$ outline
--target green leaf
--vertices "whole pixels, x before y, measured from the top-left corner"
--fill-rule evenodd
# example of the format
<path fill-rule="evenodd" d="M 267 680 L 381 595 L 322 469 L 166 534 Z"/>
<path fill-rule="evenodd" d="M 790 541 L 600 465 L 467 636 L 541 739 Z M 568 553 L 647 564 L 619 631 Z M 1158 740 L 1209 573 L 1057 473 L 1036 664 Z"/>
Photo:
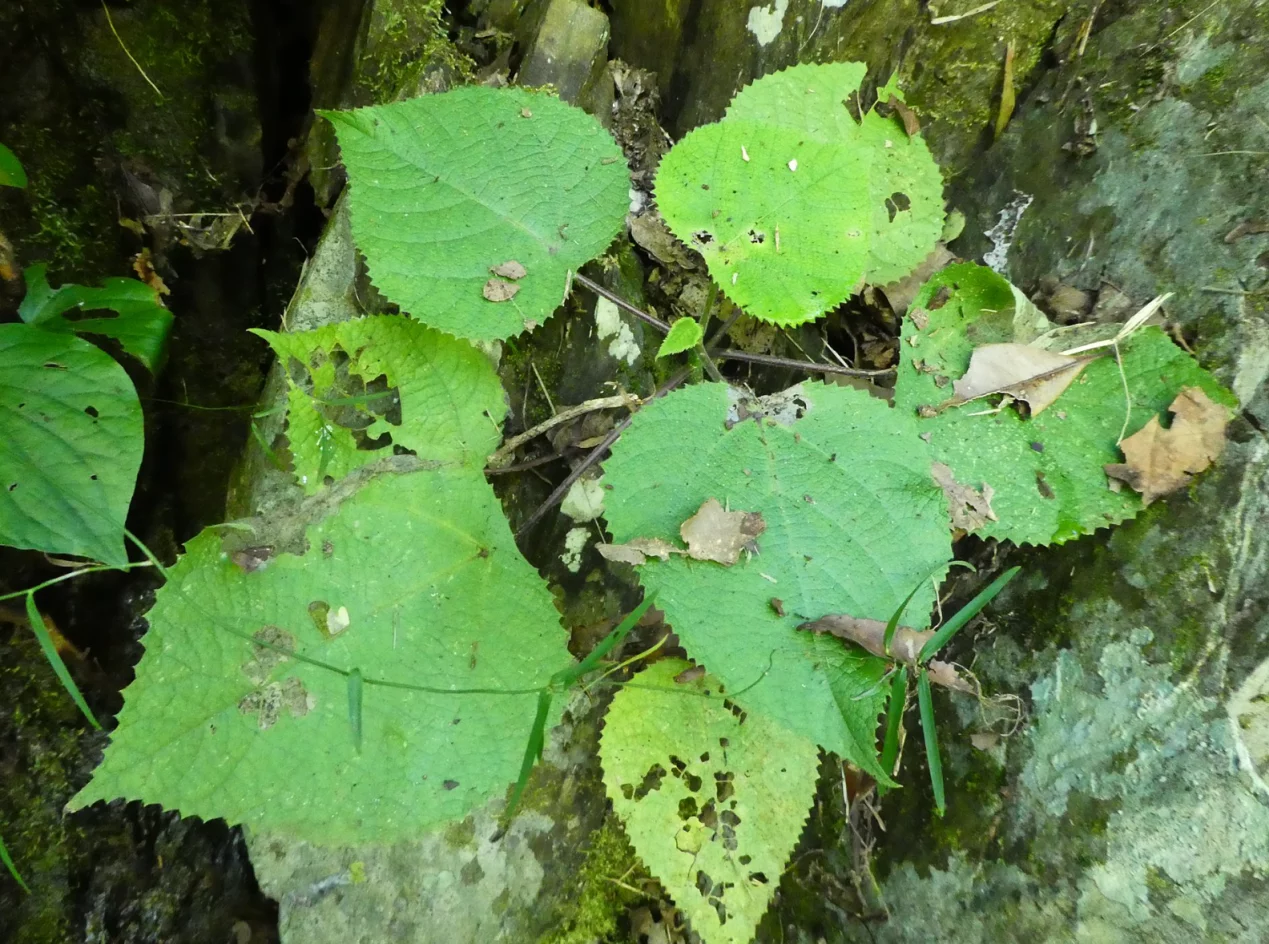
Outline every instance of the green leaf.
<path fill-rule="evenodd" d="M 24 273 L 27 291 L 19 310 L 21 320 L 45 330 L 107 336 L 118 340 L 124 351 L 136 358 L 149 370 L 154 371 L 161 361 L 173 319 L 172 314 L 160 304 L 157 291 L 139 280 L 127 278 L 108 278 L 97 288 L 68 284 L 53 290 L 46 278 L 46 264 L 29 266 Z M 67 312 L 107 311 L 116 312 L 115 317 L 65 318 Z"/>
<path fill-rule="evenodd" d="M 0 861 L 18 885 L 28 894 L 30 894 L 30 889 L 18 871 L 4 842 L 2 836 L 0 836 Z"/>
<path fill-rule="evenodd" d="M 101 726 L 88 706 L 60 655 L 35 602 L 33 591 L 25 595 L 25 607 L 29 625 L 47 661 L 65 690 L 82 713 L 95 729 L 100 730 Z"/>
<path fill-rule="evenodd" d="M 865 71 L 861 63 L 800 65 L 759 79 L 736 96 L 722 121 L 693 130 L 664 157 L 655 182 L 659 210 L 676 236 L 704 256 L 714 281 L 748 314 L 777 324 L 796 325 L 826 314 L 867 282 L 881 284 L 905 276 L 934 249 L 943 225 L 942 178 L 923 140 L 909 137 L 891 120 L 869 111 L 857 123 L 846 103 L 854 101 Z"/>
<path fill-rule="evenodd" d="M 629 178 L 624 156 L 596 119 L 550 95 L 523 90 L 465 87 L 439 94 L 348 112 L 321 112 L 334 125 L 350 182 L 352 232 L 378 288 L 411 315 L 450 334 L 475 339 L 505 338 L 544 322 L 565 299 L 570 273 L 606 249 L 621 228 L 628 208 Z M 511 283 L 517 292 L 507 301 L 487 301 L 483 291 L 493 268 L 514 260 L 526 273 Z"/>
<path fill-rule="evenodd" d="M 142 412 L 133 385 L 123 368 L 105 352 L 73 335 L 43 331 L 23 324 L 0 325 L 0 486 L 0 543 L 57 554 L 86 556 L 117 567 L 128 562 L 123 543 L 123 529 L 143 450 Z"/>
<path fill-rule="evenodd" d="M 857 390 L 809 383 L 745 409 L 744 420 L 728 386 L 706 383 L 675 392 L 640 411 L 606 463 L 607 517 L 616 544 L 640 537 L 678 541 L 681 524 L 711 497 L 737 511 L 761 513 L 767 528 L 757 541 L 759 552 L 730 567 L 673 556 L 666 562 L 650 560 L 640 568 L 640 580 L 652 592 L 690 655 L 735 692 L 761 678 L 742 698 L 745 706 L 886 780 L 877 762 L 875 729 L 887 695 L 880 683 L 887 663 L 831 637 L 796 631 L 798 623 L 834 612 L 887 620 L 918 581 L 923 583 L 911 606 L 927 612 L 934 603 L 930 572 L 941 572 L 951 555 L 948 523 L 941 494 L 929 474 L 928 447 L 918 438 L 916 422 Z M 786 427 L 760 414 L 779 404 L 802 417 Z"/>
<path fill-rule="evenodd" d="M 20 162 L 12 150 L 0 143 L 0 186 L 5 186 L 17 188 L 25 188 L 28 183 L 27 176 Z"/>
<path fill-rule="evenodd" d="M 925 642 L 916 659 L 919 664 L 923 665 L 931 659 L 975 616 L 1003 590 L 1006 585 L 1019 573 L 1022 567 L 1016 566 L 1004 572 L 959 610 Z"/>
<path fill-rule="evenodd" d="M 974 533 L 1024 544 L 1059 543 L 1135 516 L 1142 508 L 1140 497 L 1130 490 L 1111 492 L 1102 466 L 1122 460 L 1117 444 L 1128 408 L 1121 377 L 1113 352 L 1107 348 L 1050 407 L 1036 417 L 1023 418 L 1013 407 L 986 416 L 992 403 L 979 399 L 918 421 L 932 448 L 931 458 L 952 468 L 957 483 L 980 490 L 990 485 L 996 521 L 989 521 Z M 951 397 L 952 384 L 966 372 L 974 348 L 982 344 L 1016 341 L 1026 344 L 1053 327 L 1000 276 L 981 266 L 962 264 L 944 269 L 923 286 L 904 325 L 895 399 L 897 412 L 913 417 L 921 406 L 939 405 Z M 1200 386 L 1214 401 L 1233 406 L 1237 400 L 1156 327 L 1141 330 L 1119 345 L 1133 409 L 1124 435 L 1136 433 L 1153 415 L 1164 412 L 1183 386 Z"/>
<path fill-rule="evenodd" d="M 606 789 L 640 858 L 665 888 L 705 944 L 748 944 L 777 887 L 786 861 L 800 836 L 816 787 L 818 756 L 814 744 L 720 697 L 718 680 L 708 677 L 677 685 L 673 677 L 690 664 L 669 658 L 653 664 L 617 693 L 607 713 L 600 747 Z"/>
<path fill-rule="evenodd" d="M 699 322 L 689 316 L 679 318 L 673 325 L 661 344 L 656 357 L 660 358 L 693 349 L 700 343 L 703 337 L 703 332 Z"/>
<path fill-rule="evenodd" d="M 281 518 L 238 540 L 283 546 L 302 541 L 304 554 L 285 553 L 241 570 L 211 530 L 190 541 L 149 615 L 145 651 L 102 764 L 73 806 L 122 797 L 324 844 L 406 840 L 440 823 L 463 816 L 514 781 L 532 725 L 538 690 L 570 658 L 551 596 L 536 572 L 519 554 L 498 501 L 481 476 L 465 468 L 376 475 L 340 503 L 330 491 L 305 503 L 306 530 L 292 536 Z M 360 752 L 350 731 L 349 672 L 361 671 Z"/>
<path fill-rule="evenodd" d="M 288 367 L 288 436 L 296 476 L 310 494 L 318 490 L 327 476 L 337 480 L 350 472 L 393 452 L 393 446 L 411 450 L 421 458 L 480 467 L 501 440 L 501 423 L 506 411 L 504 391 L 488 358 L 470 345 L 405 317 L 376 316 L 337 323 L 303 333 L 252 332 L 264 338 Z"/>
<path fill-rule="evenodd" d="M 941 818 L 945 813 L 946 807 L 944 782 L 934 714 L 931 686 L 927 669 L 923 666 L 918 669 L 917 685 L 919 710 L 929 772 L 937 815 Z"/>
<path fill-rule="evenodd" d="M 881 757 L 881 767 L 888 776 L 893 776 L 900 749 L 900 739 L 907 696 L 908 671 L 906 666 L 901 664 L 897 668 L 891 683 L 887 708 L 885 732 Z M 886 786 L 882 784 L 878 786 L 880 792 L 884 794 Z"/>

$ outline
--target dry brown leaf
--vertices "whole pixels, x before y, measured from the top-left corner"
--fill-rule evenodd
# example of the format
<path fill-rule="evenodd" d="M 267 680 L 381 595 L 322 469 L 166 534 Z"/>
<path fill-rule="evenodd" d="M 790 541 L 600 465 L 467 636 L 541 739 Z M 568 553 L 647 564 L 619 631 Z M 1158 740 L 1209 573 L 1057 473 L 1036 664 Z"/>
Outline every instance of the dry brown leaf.
<path fill-rule="evenodd" d="M 900 117 L 906 133 L 910 139 L 920 133 L 920 126 L 919 119 L 910 107 L 896 96 L 890 95 L 887 104 Z"/>
<path fill-rule="evenodd" d="M 495 278 L 491 278 L 485 284 L 482 291 L 484 298 L 492 302 L 504 302 L 512 299 L 520 289 L 520 285 Z"/>
<path fill-rule="evenodd" d="M 522 264 L 515 260 L 509 260 L 489 268 L 494 275 L 507 279 L 517 280 L 524 277 L 527 273 L 526 269 Z"/>
<path fill-rule="evenodd" d="M 671 554 L 684 554 L 685 552 L 665 541 L 657 538 L 636 538 L 624 544 L 598 544 L 596 547 L 601 556 L 607 560 L 631 564 L 636 566 L 645 564 L 647 557 L 656 557 L 663 561 L 668 560 Z"/>
<path fill-rule="evenodd" d="M 932 476 L 944 493 L 948 503 L 953 527 L 970 532 L 982 527 L 989 521 L 998 521 L 997 516 L 991 506 L 991 500 L 995 492 L 989 484 L 984 483 L 982 491 L 957 483 L 950 468 L 942 463 L 936 462 L 931 465 Z"/>
<path fill-rule="evenodd" d="M 956 402 L 964 402 L 994 394 L 1005 394 L 1016 400 L 1027 402 L 1032 416 L 1037 415 L 1054 402 L 1091 360 L 1046 351 L 1030 345 L 1014 343 L 983 344 L 974 350 L 968 370 L 953 386 Z"/>
<path fill-rule="evenodd" d="M 697 513 L 683 523 L 680 530 L 682 539 L 688 546 L 688 555 L 697 560 L 717 562 L 726 566 L 736 563 L 742 550 L 753 549 L 755 539 L 765 531 L 766 525 L 761 514 L 738 511 L 726 511 L 716 499 L 710 498 L 703 503 Z"/>
<path fill-rule="evenodd" d="M 831 614 L 816 620 L 800 624 L 796 629 L 821 634 L 826 633 L 860 646 L 878 657 L 896 661 L 914 667 L 918 665 L 919 655 L 926 642 L 935 635 L 933 630 L 919 630 L 901 625 L 896 628 L 888 654 L 885 648 L 884 640 L 887 623 L 882 620 L 855 617 L 844 614 Z M 974 686 L 961 675 L 953 664 L 931 659 L 926 665 L 931 682 L 954 690 L 973 693 Z"/>
<path fill-rule="evenodd" d="M 920 289 L 932 275 L 946 266 L 957 257 L 940 242 L 931 252 L 909 275 L 880 287 L 895 314 L 900 316 L 906 312 Z M 925 325 L 917 324 L 918 329 L 923 329 Z M 928 312 L 923 315 L 928 320 Z"/>
<path fill-rule="evenodd" d="M 154 268 L 150 250 L 147 246 L 134 256 L 132 260 L 132 267 L 137 276 L 160 295 L 170 295 L 170 290 L 158 273 Z"/>
<path fill-rule="evenodd" d="M 1229 413 L 1226 407 L 1211 400 L 1199 387 L 1185 387 L 1168 408 L 1174 417 L 1170 428 L 1163 429 L 1156 414 L 1141 430 L 1119 443 L 1127 462 L 1105 465 L 1106 474 L 1113 479 L 1125 482 L 1140 493 L 1145 504 L 1185 487 L 1193 476 L 1205 470 L 1224 450 Z"/>

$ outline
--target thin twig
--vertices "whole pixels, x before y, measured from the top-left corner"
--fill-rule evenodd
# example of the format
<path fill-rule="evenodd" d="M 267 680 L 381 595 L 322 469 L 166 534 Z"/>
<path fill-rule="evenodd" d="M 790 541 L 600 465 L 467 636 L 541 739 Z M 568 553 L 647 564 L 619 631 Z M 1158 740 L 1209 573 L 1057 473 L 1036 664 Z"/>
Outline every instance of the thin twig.
<path fill-rule="evenodd" d="M 618 424 L 570 473 L 535 510 L 516 532 L 515 536 L 517 541 L 521 540 L 536 523 L 551 509 L 561 502 L 575 481 L 589 468 L 599 461 L 630 424 L 635 414 L 632 413 Z M 681 384 L 688 378 L 690 371 L 682 370 L 650 396 L 647 402 L 660 398 Z"/>
<path fill-rule="evenodd" d="M 1097 0 L 1092 9 L 1087 19 L 1083 24 L 1079 35 L 1080 35 L 1076 58 L 1082 58 L 1085 52 L 1088 41 L 1091 35 L 1092 28 L 1097 15 L 1104 0 Z"/>
<path fill-rule="evenodd" d="M 1192 16 L 1178 27 L 1164 37 L 1164 41 L 1170 40 L 1175 35 L 1180 32 L 1219 3 L 1221 0 L 1212 0 L 1212 2 L 1197 13 Z"/>
<path fill-rule="evenodd" d="M 102 0 L 102 4 L 110 30 L 118 42 L 122 50 L 144 79 L 163 101 L 164 96 L 126 46 L 115 27 L 108 7 L 104 0 Z"/>
<path fill-rule="evenodd" d="M 990 10 L 999 4 L 1000 0 L 991 0 L 991 1 L 964 13 L 931 18 L 930 25 L 944 25 L 962 20 Z"/>
<path fill-rule="evenodd" d="M 81 567 L 77 569 L 50 579 L 32 587 L 0 595 L 0 601 L 22 597 L 48 587 L 79 576 L 84 574 L 108 571 L 124 571 L 136 568 L 152 566 L 149 561 L 133 562 L 123 565 L 96 565 Z"/>
<path fill-rule="evenodd" d="M 1249 290 L 1229 289 L 1210 286 L 1202 286 L 1199 290 L 1203 292 L 1241 296 L 1249 296 L 1261 294 L 1265 294 L 1266 289 Z"/>
<path fill-rule="evenodd" d="M 494 469 L 487 467 L 484 471 L 485 476 L 503 475 L 536 470 L 540 466 L 564 459 L 568 453 L 558 452 L 536 457 L 531 460 Z"/>
<path fill-rule="evenodd" d="M 706 343 L 706 349 L 713 354 L 716 347 L 727 335 L 729 331 L 743 313 L 741 309 L 729 300 L 725 298 L 720 308 L 720 317 L 730 306 L 731 310 L 722 325 Z"/>
<path fill-rule="evenodd" d="M 860 377 L 872 377 L 888 375 L 896 372 L 896 368 L 870 370 L 840 367 L 839 365 L 810 362 L 769 355 L 753 354 L 731 350 L 713 351 L 714 357 L 724 360 L 734 360 L 802 370 L 814 373 L 824 373 Z"/>
<path fill-rule="evenodd" d="M 506 460 L 522 445 L 560 424 L 587 413 L 599 410 L 632 407 L 640 402 L 639 398 L 629 393 L 615 396 L 589 400 L 574 406 L 568 407 L 532 428 L 510 439 L 488 458 L 488 466 L 494 469 L 500 469 Z"/>
<path fill-rule="evenodd" d="M 656 317 L 645 312 L 628 302 L 606 288 L 584 276 L 574 272 L 572 277 L 573 281 L 610 301 L 621 309 L 645 322 L 664 334 L 669 333 L 670 325 Z"/>
<path fill-rule="evenodd" d="M 553 415 L 557 413 L 556 408 L 534 362 L 531 359 L 529 363 L 531 371 L 536 379 L 540 389 L 544 396 Z"/>

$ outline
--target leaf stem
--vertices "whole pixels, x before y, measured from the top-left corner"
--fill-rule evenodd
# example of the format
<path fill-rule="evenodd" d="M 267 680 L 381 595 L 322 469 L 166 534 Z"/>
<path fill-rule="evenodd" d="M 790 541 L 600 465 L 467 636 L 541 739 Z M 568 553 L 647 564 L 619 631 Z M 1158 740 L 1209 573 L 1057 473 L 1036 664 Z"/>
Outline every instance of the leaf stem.
<path fill-rule="evenodd" d="M 896 368 L 872 370 L 841 367 L 837 365 L 803 361 L 771 355 L 754 354 L 727 349 L 712 352 L 715 358 L 723 360 L 733 360 L 802 370 L 814 373 L 822 373 L 861 377 L 873 377 L 895 374 Z"/>

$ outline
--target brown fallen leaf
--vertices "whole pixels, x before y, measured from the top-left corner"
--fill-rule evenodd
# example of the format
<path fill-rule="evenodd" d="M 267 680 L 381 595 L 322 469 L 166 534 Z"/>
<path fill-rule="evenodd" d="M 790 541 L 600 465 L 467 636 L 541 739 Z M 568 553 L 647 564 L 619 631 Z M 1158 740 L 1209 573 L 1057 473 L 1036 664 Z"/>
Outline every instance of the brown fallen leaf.
<path fill-rule="evenodd" d="M 1027 344 L 1002 343 L 981 345 L 974 350 L 968 370 L 953 386 L 955 403 L 962 403 L 993 394 L 1004 394 L 1028 404 L 1032 416 L 1038 415 L 1058 398 L 1092 359 L 1075 357 L 1048 351 Z"/>
<path fill-rule="evenodd" d="M 931 467 L 931 475 L 944 493 L 947 500 L 953 527 L 969 533 L 982 527 L 988 522 L 999 520 L 990 504 L 995 492 L 989 484 L 984 483 L 982 491 L 957 483 L 949 466 L 936 461 Z"/>
<path fill-rule="evenodd" d="M 656 538 L 636 538 L 624 544 L 597 544 L 596 549 L 606 560 L 631 564 L 637 566 L 644 564 L 648 557 L 656 557 L 663 561 L 668 560 L 671 554 L 684 554 L 684 551 L 663 540 Z"/>
<path fill-rule="evenodd" d="M 520 285 L 495 278 L 491 278 L 484 284 L 482 292 L 484 298 L 492 302 L 504 302 L 513 298 L 520 289 Z"/>
<path fill-rule="evenodd" d="M 674 676 L 674 681 L 679 684 L 684 684 L 698 680 L 706 674 L 705 666 L 701 665 L 693 665 Z"/>
<path fill-rule="evenodd" d="M 909 275 L 880 287 L 895 314 L 900 315 L 907 311 L 920 289 L 931 276 L 956 258 L 955 254 L 948 250 L 941 241 Z M 913 312 L 914 321 L 920 331 L 926 326 L 918 322 Z M 928 312 L 923 311 L 922 316 L 928 324 Z"/>
<path fill-rule="evenodd" d="M 680 530 L 681 537 L 688 546 L 688 555 L 697 560 L 717 562 L 726 566 L 736 563 L 743 549 L 754 549 L 754 540 L 765 531 L 766 525 L 761 514 L 738 511 L 726 511 L 716 499 L 710 498 L 705 501 L 697 512 L 683 523 Z"/>
<path fill-rule="evenodd" d="M 490 270 L 494 275 L 507 279 L 517 280 L 524 277 L 527 273 L 526 268 L 519 262 L 515 260 L 510 260 L 491 267 Z"/>
<path fill-rule="evenodd" d="M 858 618 L 843 614 L 830 614 L 817 620 L 802 623 L 796 629 L 822 634 L 826 633 L 854 643 L 877 656 L 915 667 L 921 650 L 925 644 L 934 634 L 934 630 L 918 630 L 904 626 L 896 627 L 889 653 L 885 651 L 884 640 L 887 623 L 881 620 Z M 932 659 L 926 664 L 932 683 L 954 690 L 973 693 L 976 688 L 962 677 L 952 664 Z"/>
<path fill-rule="evenodd" d="M 132 258 L 132 267 L 137 276 L 160 295 L 170 295 L 170 290 L 158 273 L 154 268 L 150 248 L 144 248 Z"/>
<path fill-rule="evenodd" d="M 900 117 L 906 133 L 911 139 L 920 133 L 920 125 L 919 120 L 915 113 L 907 104 L 896 96 L 891 94 L 887 103 L 892 110 Z"/>
<path fill-rule="evenodd" d="M 1229 412 L 1226 407 L 1213 401 L 1198 387 L 1185 387 L 1168 407 L 1174 418 L 1170 427 L 1164 430 L 1156 414 L 1141 430 L 1119 443 L 1127 462 L 1105 465 L 1105 473 L 1113 479 L 1123 481 L 1142 494 L 1144 504 L 1185 487 L 1195 475 L 1205 470 L 1221 453 L 1225 447 Z"/>

